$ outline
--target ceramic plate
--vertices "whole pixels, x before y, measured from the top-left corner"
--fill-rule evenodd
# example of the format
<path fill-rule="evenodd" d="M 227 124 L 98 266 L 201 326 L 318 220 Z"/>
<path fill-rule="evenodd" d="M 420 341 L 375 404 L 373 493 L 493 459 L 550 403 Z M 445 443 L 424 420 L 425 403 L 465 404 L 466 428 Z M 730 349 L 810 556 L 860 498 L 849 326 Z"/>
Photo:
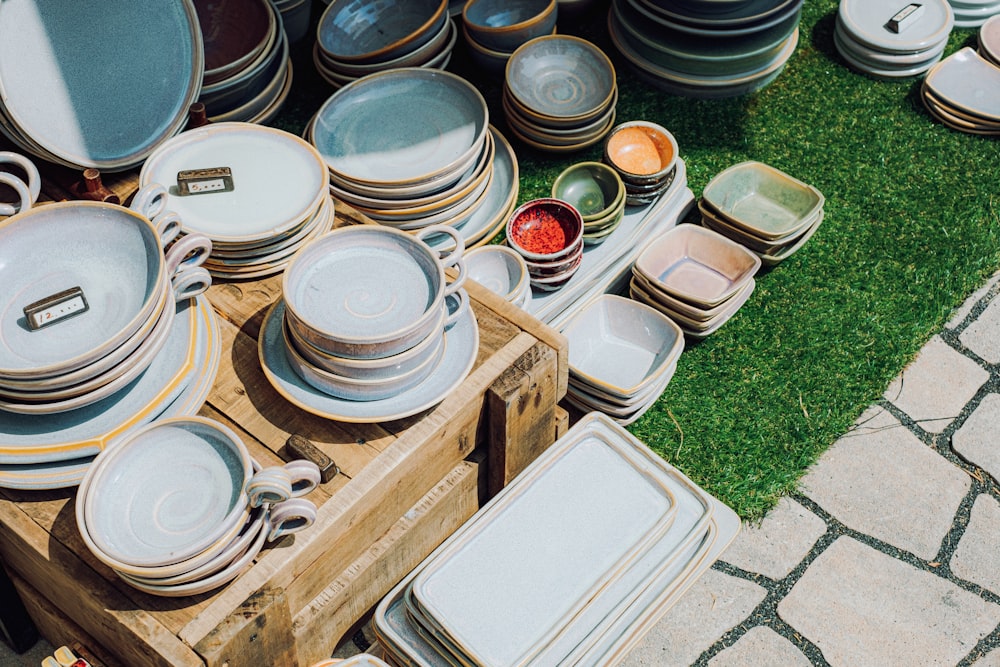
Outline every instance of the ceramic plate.
<path fill-rule="evenodd" d="M 712 25 L 707 23 L 682 22 L 664 16 L 652 11 L 639 0 L 627 0 L 627 2 L 648 20 L 669 29 L 707 38 L 718 38 L 723 37 L 736 38 L 754 34 L 768 29 L 787 21 L 790 16 L 796 17 L 796 21 L 801 11 L 803 2 L 799 0 L 788 3 L 781 3 L 781 8 L 773 13 L 769 13 L 759 21 L 755 20 L 740 20 L 725 24 Z"/>
<path fill-rule="evenodd" d="M 204 68 L 202 38 L 193 2 L 164 0 L 155 2 L 65 3 L 54 0 L 9 0 L 0 4 L 0 94 L 8 117 L 38 144 L 63 161 L 82 168 L 95 167 L 112 172 L 138 165 L 160 142 L 181 130 L 187 120 L 188 108 L 198 97 Z"/>
<path fill-rule="evenodd" d="M 943 60 L 929 71 L 924 83 L 936 97 L 959 110 L 981 117 L 989 121 L 1000 122 L 1000 68 L 986 60 L 970 47 L 965 47 Z"/>
<path fill-rule="evenodd" d="M 839 5 L 837 21 L 843 31 L 856 41 L 878 51 L 890 53 L 914 53 L 924 51 L 939 44 L 946 39 L 952 28 L 954 20 L 953 10 L 946 0 L 932 0 L 922 3 L 923 14 L 900 32 L 896 33 L 886 27 L 887 21 L 907 3 L 891 4 L 866 0 L 843 0 Z"/>
<path fill-rule="evenodd" d="M 284 301 L 278 301 L 269 311 L 261 328 L 259 343 L 259 358 L 266 377 L 278 392 L 292 403 L 308 412 L 334 420 L 353 423 L 374 423 L 393 420 L 410 416 L 437 405 L 466 378 L 475 362 L 479 340 L 479 334 L 475 316 L 470 308 L 446 333 L 446 353 L 435 373 L 417 386 L 392 398 L 375 401 L 350 401 L 336 398 L 319 391 L 304 382 L 287 361 L 282 334 L 282 324 L 284 317 Z"/>
<path fill-rule="evenodd" d="M 639 4 L 656 13 L 685 25 L 724 29 L 747 24 L 752 24 L 758 27 L 780 12 L 786 12 L 794 5 L 801 4 L 800 0 L 753 0 L 730 3 L 730 7 L 715 9 L 706 12 L 690 7 L 678 7 L 676 0 L 635 0 Z"/>
<path fill-rule="evenodd" d="M 0 411 L 0 463 L 19 465 L 69 460 L 99 453 L 111 439 L 155 417 L 200 374 L 195 365 L 198 338 L 195 331 L 199 308 L 209 308 L 206 298 L 198 297 L 196 307 L 188 300 L 178 305 L 173 327 L 166 343 L 147 370 L 122 390 L 94 404 L 68 412 L 42 416 L 17 414 Z"/>
<path fill-rule="evenodd" d="M 198 303 L 196 368 L 200 369 L 200 373 L 188 383 L 177 397 L 170 401 L 160 413 L 151 415 L 152 419 L 194 415 L 202 408 L 214 383 L 221 361 L 223 347 L 219 324 L 206 297 L 198 296 Z M 0 464 L 0 487 L 27 490 L 38 490 L 64 488 L 78 485 L 96 455 L 91 455 L 46 463 L 20 464 Z M 146 422 L 142 421 L 132 427 L 137 427 Z"/>
<path fill-rule="evenodd" d="M 403 68 L 372 74 L 349 84 L 335 93 L 320 107 L 312 133 L 314 143 L 330 168 L 345 178 L 375 185 L 417 183 L 451 171 L 472 155 L 478 155 L 488 129 L 488 111 L 482 95 L 464 79 L 443 71 L 420 68 Z M 378 131 L 372 131 L 374 122 L 378 124 Z"/>

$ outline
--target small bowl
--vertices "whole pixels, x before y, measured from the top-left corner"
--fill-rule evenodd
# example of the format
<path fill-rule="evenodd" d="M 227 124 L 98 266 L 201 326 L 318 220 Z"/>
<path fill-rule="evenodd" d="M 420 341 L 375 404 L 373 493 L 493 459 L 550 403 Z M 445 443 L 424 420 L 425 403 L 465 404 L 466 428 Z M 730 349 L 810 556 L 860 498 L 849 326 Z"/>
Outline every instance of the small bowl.
<path fill-rule="evenodd" d="M 616 170 L 626 184 L 641 186 L 659 183 L 676 167 L 679 151 L 676 139 L 666 128 L 651 122 L 639 120 L 623 123 L 613 128 L 604 144 L 604 161 Z"/>
<path fill-rule="evenodd" d="M 529 281 L 528 268 L 523 257 L 510 247 L 501 245 L 487 245 L 469 252 L 465 256 L 468 277 L 509 301 L 513 300 L 523 293 L 524 285 Z"/>
<path fill-rule="evenodd" d="M 582 259 L 583 251 L 582 236 L 579 244 L 572 254 L 565 258 L 557 261 L 543 263 L 526 261 L 530 279 L 535 282 L 538 279 L 554 279 L 560 276 L 569 275 L 577 269 Z"/>
<path fill-rule="evenodd" d="M 558 260 L 571 254 L 577 246 L 583 231 L 583 221 L 581 215 L 570 203 L 554 198 L 542 198 L 527 202 L 514 211 L 506 226 L 506 236 L 508 244 L 529 261 L 541 262 Z"/>
<path fill-rule="evenodd" d="M 317 40 L 321 49 L 334 59 L 350 63 L 373 63 L 391 60 L 417 49 L 436 34 L 448 19 L 448 0 L 373 0 L 365 3 L 352 0 L 333 0 L 325 9 L 317 25 Z"/>
<path fill-rule="evenodd" d="M 469 35 L 473 40 L 487 49 L 511 53 L 521 45 L 534 38 L 549 34 L 556 27 L 557 9 L 557 0 L 469 0 L 465 5 L 462 12 L 463 21 Z"/>
<path fill-rule="evenodd" d="M 1000 13 L 988 19 L 980 26 L 978 36 L 978 49 L 981 56 L 995 64 L 1000 65 Z"/>
<path fill-rule="evenodd" d="M 476 41 L 469 33 L 467 27 L 463 23 L 462 32 L 468 47 L 468 53 L 470 57 L 477 66 L 490 72 L 495 74 L 503 72 L 509 59 L 513 51 L 501 51 L 490 49 Z"/>
<path fill-rule="evenodd" d="M 625 197 L 625 186 L 617 172 L 606 164 L 591 161 L 574 164 L 562 171 L 555 180 L 552 187 L 552 197 L 566 201 L 574 206 L 581 214 L 584 224 L 603 218 L 614 212 Z"/>

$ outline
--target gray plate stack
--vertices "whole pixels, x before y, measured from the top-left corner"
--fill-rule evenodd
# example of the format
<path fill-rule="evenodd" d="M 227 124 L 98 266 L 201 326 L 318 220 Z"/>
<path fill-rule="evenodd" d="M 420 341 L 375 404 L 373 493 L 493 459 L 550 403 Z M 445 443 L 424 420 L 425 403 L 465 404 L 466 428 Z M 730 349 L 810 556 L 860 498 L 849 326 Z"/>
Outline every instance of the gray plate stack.
<path fill-rule="evenodd" d="M 669 93 L 696 98 L 721 98 L 739 95 L 764 87 L 777 77 L 796 48 L 802 0 L 613 0 L 607 21 L 612 41 L 640 77 Z"/>

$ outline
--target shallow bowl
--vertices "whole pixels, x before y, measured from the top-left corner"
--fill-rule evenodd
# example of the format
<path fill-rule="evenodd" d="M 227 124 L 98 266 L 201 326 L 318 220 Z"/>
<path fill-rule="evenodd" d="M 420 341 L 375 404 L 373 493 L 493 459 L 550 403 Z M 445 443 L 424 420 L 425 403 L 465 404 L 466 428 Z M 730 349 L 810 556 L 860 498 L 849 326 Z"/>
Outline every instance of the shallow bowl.
<path fill-rule="evenodd" d="M 317 41 L 321 49 L 334 59 L 350 63 L 371 63 L 388 61 L 417 49 L 436 34 L 448 19 L 448 0 L 333 0 L 325 9 L 317 24 Z"/>
<path fill-rule="evenodd" d="M 568 167 L 559 174 L 552 185 L 552 197 L 566 201 L 574 206 L 581 214 L 585 228 L 587 223 L 606 217 L 614 212 L 625 197 L 625 186 L 617 172 L 606 164 L 591 161 L 578 163 Z"/>
<path fill-rule="evenodd" d="M 556 25 L 557 13 L 557 0 L 469 0 L 465 5 L 462 12 L 463 22 L 471 39 L 486 48 L 495 51 L 512 52 L 521 45 L 534 38 L 550 34 Z"/>
<path fill-rule="evenodd" d="M 543 262 L 557 260 L 571 254 L 579 242 L 583 229 L 583 221 L 579 212 L 570 203 L 554 198 L 542 198 L 529 201 L 517 208 L 508 221 L 506 227 L 507 242 L 528 261 Z"/>
<path fill-rule="evenodd" d="M 638 120 L 620 124 L 614 128 L 605 140 L 603 155 L 604 161 L 617 171 L 626 184 L 635 186 L 650 185 L 662 182 L 675 167 L 679 156 L 679 147 L 673 135 L 663 126 L 648 121 Z"/>
<path fill-rule="evenodd" d="M 457 37 L 457 29 L 453 21 L 448 20 L 443 22 L 439 29 L 428 41 L 416 48 L 388 61 L 372 63 L 351 63 L 338 60 L 325 52 L 316 44 L 316 54 L 321 63 L 329 70 L 339 75 L 352 79 L 359 78 L 368 74 L 395 68 L 419 66 L 423 65 L 445 50 L 453 37 Z"/>
<path fill-rule="evenodd" d="M 510 247 L 501 245 L 487 245 L 466 253 L 466 263 L 469 277 L 493 292 L 510 301 L 521 294 L 528 279 L 528 268 L 522 256 Z"/>

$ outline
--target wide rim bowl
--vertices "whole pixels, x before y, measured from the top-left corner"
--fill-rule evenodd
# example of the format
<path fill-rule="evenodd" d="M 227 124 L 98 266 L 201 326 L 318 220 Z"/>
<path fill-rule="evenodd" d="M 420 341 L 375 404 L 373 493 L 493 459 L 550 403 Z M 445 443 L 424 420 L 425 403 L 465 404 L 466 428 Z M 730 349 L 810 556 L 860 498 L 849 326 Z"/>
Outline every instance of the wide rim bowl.
<path fill-rule="evenodd" d="M 494 0 L 470 0 L 464 4 L 462 12 L 463 24 L 474 41 L 489 50 L 513 52 L 517 47 L 533 38 L 547 34 L 552 31 L 556 24 L 558 4 L 556 0 L 522 0 L 508 1 L 497 4 Z M 486 7 L 493 1 L 493 7 Z"/>
<path fill-rule="evenodd" d="M 448 19 L 448 0 L 369 0 L 365 2 L 354 0 L 332 0 L 323 11 L 316 28 L 316 41 L 331 58 L 348 63 L 371 63 L 390 60 L 418 48 L 435 33 L 440 24 Z M 417 6 L 421 11 L 414 16 L 408 16 L 397 10 L 404 4 L 411 7 Z M 368 35 L 371 41 L 361 44 L 358 38 L 363 35 Z"/>
<path fill-rule="evenodd" d="M 415 49 L 390 60 L 376 63 L 354 63 L 344 62 L 333 57 L 324 51 L 317 42 L 314 47 L 317 58 L 330 70 L 336 73 L 352 79 L 383 70 L 421 65 L 432 59 L 445 48 L 453 34 L 457 29 L 453 21 L 448 20 L 443 23 L 441 27 L 427 42 Z"/>

